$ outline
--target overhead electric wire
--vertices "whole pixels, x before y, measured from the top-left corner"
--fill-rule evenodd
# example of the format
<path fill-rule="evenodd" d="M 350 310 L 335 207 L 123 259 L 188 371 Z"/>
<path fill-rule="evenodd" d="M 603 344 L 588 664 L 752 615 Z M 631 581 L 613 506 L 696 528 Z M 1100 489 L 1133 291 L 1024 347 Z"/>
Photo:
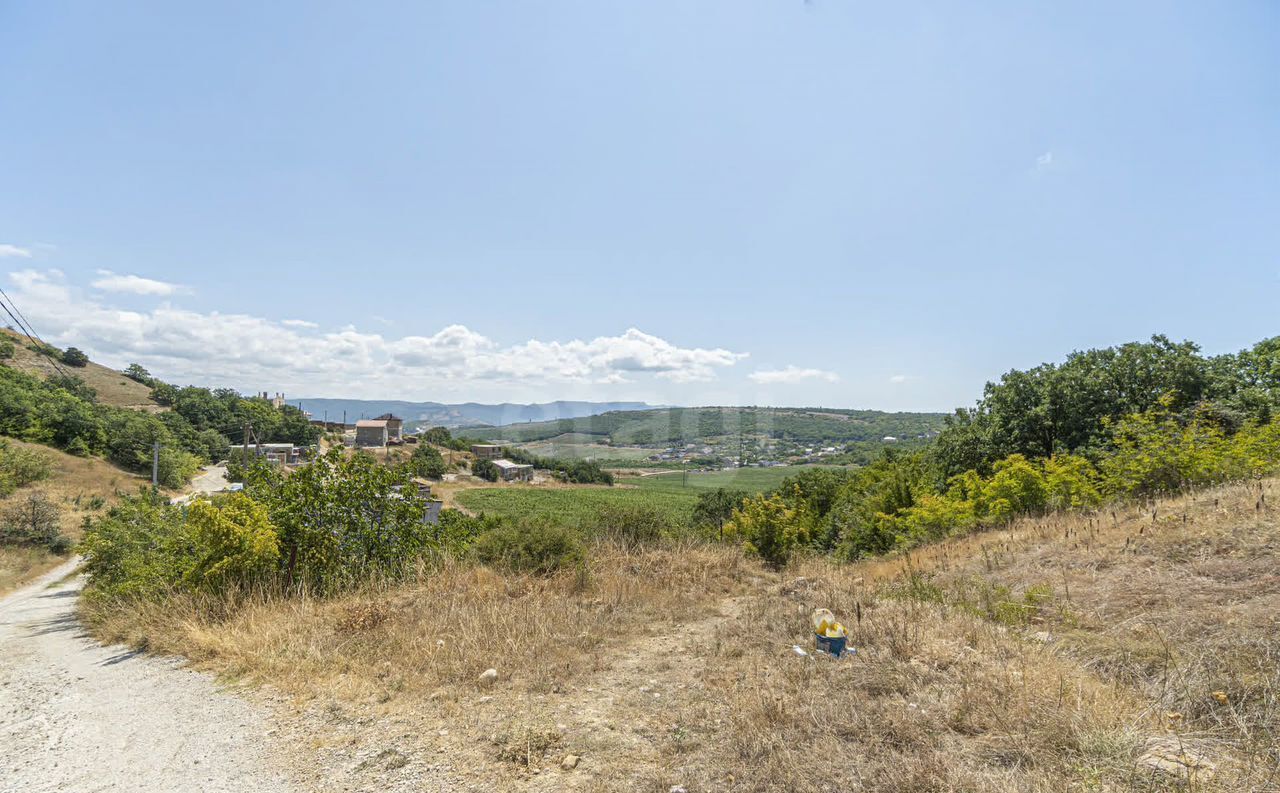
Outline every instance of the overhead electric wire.
<path fill-rule="evenodd" d="M 50 361 L 57 372 L 64 377 L 71 378 L 72 376 L 62 365 L 60 361 L 48 351 L 52 348 L 35 332 L 34 328 L 17 306 L 15 302 L 0 287 L 0 305 L 23 333 L 36 347 L 38 352 L 46 356 Z"/>

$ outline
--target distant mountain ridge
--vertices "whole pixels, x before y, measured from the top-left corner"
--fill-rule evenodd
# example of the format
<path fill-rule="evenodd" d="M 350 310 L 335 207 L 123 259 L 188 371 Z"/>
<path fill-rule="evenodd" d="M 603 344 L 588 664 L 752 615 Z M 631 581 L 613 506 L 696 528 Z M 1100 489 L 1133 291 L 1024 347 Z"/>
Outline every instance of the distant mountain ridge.
<path fill-rule="evenodd" d="M 344 411 L 348 422 L 389 413 L 402 417 L 410 429 L 433 426 L 458 427 L 495 426 L 588 417 L 608 412 L 652 409 L 656 406 L 641 402 L 615 402 L 557 401 L 545 403 L 523 404 L 510 403 L 486 404 L 472 402 L 456 404 L 394 400 L 369 400 L 303 397 L 288 399 L 289 404 L 299 405 L 315 419 L 342 420 Z"/>

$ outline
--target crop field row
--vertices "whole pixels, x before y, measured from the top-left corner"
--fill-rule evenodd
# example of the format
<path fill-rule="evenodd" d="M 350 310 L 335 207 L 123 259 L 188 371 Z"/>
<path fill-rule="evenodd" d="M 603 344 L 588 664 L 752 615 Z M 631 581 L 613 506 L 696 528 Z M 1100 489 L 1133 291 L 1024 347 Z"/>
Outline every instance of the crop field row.
<path fill-rule="evenodd" d="M 686 493 L 674 493 L 623 487 L 538 488 L 534 487 L 471 488 L 457 493 L 455 500 L 470 511 L 518 519 L 548 519 L 563 525 L 580 526 L 591 523 L 605 505 L 623 506 L 641 504 L 651 507 L 663 513 L 674 523 L 686 523 L 689 519 L 699 491 L 691 490 Z"/>
<path fill-rule="evenodd" d="M 691 472 L 686 475 L 679 471 L 640 477 L 628 477 L 618 480 L 624 484 L 632 484 L 651 492 L 681 492 L 723 488 L 741 490 L 754 493 L 763 492 L 775 489 L 787 478 L 810 466 L 782 466 L 769 468 L 744 468 L 727 471 Z"/>
<path fill-rule="evenodd" d="M 700 493 L 720 487 L 760 493 L 776 488 L 785 478 L 802 470 L 804 465 L 775 468 L 689 473 L 686 481 L 682 472 L 639 477 L 623 477 L 616 487 L 576 487 L 554 488 L 520 487 L 478 488 L 459 491 L 455 497 L 457 502 L 471 511 L 513 518 L 546 518 L 565 525 L 580 526 L 591 522 L 604 505 L 645 505 L 658 510 L 677 523 L 687 522 Z"/>

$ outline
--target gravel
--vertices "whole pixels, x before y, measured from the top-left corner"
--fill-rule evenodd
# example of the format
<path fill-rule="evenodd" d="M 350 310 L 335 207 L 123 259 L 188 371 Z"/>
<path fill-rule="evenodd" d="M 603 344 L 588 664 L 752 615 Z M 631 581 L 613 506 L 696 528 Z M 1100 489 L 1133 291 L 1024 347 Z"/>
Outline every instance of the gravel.
<path fill-rule="evenodd" d="M 268 715 L 246 700 L 219 689 L 211 677 L 182 667 L 178 661 L 152 658 L 120 646 L 101 646 L 86 636 L 76 618 L 75 606 L 81 583 L 72 560 L 25 588 L 0 600 L 0 790 L 4 793 L 58 791 L 127 791 L 145 793 L 196 790 L 218 793 L 296 790 L 268 744 Z"/>

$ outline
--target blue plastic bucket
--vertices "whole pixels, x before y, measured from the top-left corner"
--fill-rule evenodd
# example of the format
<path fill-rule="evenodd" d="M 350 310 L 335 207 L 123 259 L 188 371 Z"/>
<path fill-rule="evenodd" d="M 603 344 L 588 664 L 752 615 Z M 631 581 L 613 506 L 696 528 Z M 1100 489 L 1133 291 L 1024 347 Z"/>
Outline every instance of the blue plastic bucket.
<path fill-rule="evenodd" d="M 847 637 L 843 636 L 836 638 L 829 638 L 820 634 L 815 634 L 816 646 L 818 650 L 826 652 L 838 658 L 845 650 L 847 641 Z"/>

